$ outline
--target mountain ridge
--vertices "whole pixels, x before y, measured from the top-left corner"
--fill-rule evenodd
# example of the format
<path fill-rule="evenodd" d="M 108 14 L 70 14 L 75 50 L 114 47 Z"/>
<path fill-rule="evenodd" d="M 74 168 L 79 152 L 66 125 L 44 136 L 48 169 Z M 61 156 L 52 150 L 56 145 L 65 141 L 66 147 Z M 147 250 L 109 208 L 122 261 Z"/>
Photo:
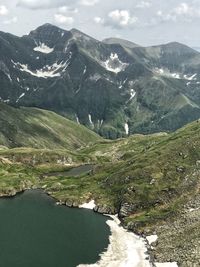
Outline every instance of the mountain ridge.
<path fill-rule="evenodd" d="M 32 106 L 55 111 L 61 115 L 80 123 L 92 130 L 107 138 L 113 139 L 135 133 L 147 133 L 163 131 L 171 131 L 180 127 L 188 122 L 187 115 L 191 121 L 200 117 L 200 53 L 184 45 L 174 42 L 165 45 L 146 47 L 138 46 L 132 47 L 118 43 L 108 44 L 97 40 L 83 33 L 76 29 L 67 31 L 51 24 L 44 24 L 23 37 L 18 37 L 0 32 L 0 100 L 14 106 Z M 179 106 L 181 95 L 188 99 L 188 103 L 195 103 L 188 106 Z M 164 117 L 174 121 L 173 128 L 168 122 L 166 127 Z M 174 117 L 178 117 L 179 123 L 176 124 Z M 126 43 L 130 41 L 122 40 Z M 173 106 L 168 104 L 173 102 Z"/>

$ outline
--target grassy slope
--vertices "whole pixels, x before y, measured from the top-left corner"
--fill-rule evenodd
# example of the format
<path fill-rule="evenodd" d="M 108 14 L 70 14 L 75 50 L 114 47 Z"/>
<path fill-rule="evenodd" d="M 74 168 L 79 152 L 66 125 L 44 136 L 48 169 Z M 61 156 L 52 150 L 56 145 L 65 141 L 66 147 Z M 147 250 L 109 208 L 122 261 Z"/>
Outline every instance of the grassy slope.
<path fill-rule="evenodd" d="M 152 223 L 154 224 L 156 220 L 164 219 L 169 215 L 174 213 L 186 198 L 190 198 L 191 194 L 199 181 L 199 176 L 197 162 L 200 158 L 200 151 L 199 147 L 200 139 L 200 123 L 195 122 L 172 134 L 156 134 L 147 136 L 139 135 L 132 136 L 127 139 L 122 139 L 115 141 L 101 141 L 76 152 L 72 152 L 67 150 L 57 150 L 53 151 L 47 150 L 23 149 L 1 150 L 0 154 L 3 159 L 7 159 L 12 162 L 19 162 L 27 166 L 31 166 L 31 171 L 40 173 L 57 168 L 65 169 L 65 163 L 77 164 L 93 162 L 97 164 L 97 166 L 91 175 L 84 176 L 77 179 L 63 176 L 59 177 L 51 177 L 40 181 L 41 186 L 47 186 L 48 190 L 51 191 L 51 184 L 60 181 L 62 190 L 53 190 L 53 195 L 64 201 L 71 199 L 78 203 L 81 197 L 86 200 L 89 191 L 99 204 L 107 205 L 115 212 L 120 210 L 124 203 L 128 203 L 131 207 L 128 215 L 125 219 L 125 223 L 135 227 L 134 223 L 141 229 Z M 73 190 L 70 188 L 73 184 Z"/>
<path fill-rule="evenodd" d="M 11 147 L 18 147 L 25 146 L 23 147 L 46 148 L 53 149 L 58 148 L 63 149 L 61 148 L 69 149 L 78 148 L 84 145 L 100 140 L 100 137 L 86 128 L 75 123 L 54 113 L 49 111 L 32 108 L 23 108 L 17 109 L 4 104 L 0 103 L 0 145 Z"/>
<path fill-rule="evenodd" d="M 198 238 L 194 239 L 194 235 L 183 234 L 191 232 L 198 237 L 200 233 L 199 219 L 191 220 L 191 213 L 185 212 L 185 207 L 190 201 L 194 205 L 195 199 L 199 197 L 200 183 L 200 122 L 194 122 L 171 134 L 135 135 L 128 138 L 114 141 L 103 140 L 74 152 L 67 150 L 44 150 L 19 148 L 9 149 L 1 148 L 0 153 L 0 195 L 13 194 L 17 191 L 27 188 L 34 187 L 43 188 L 53 196 L 63 202 L 76 205 L 92 199 L 104 210 L 114 213 L 119 212 L 125 207 L 127 214 L 122 220 L 125 226 L 141 233 L 152 233 L 156 230 L 162 238 L 154 252 L 160 261 L 179 260 L 180 266 L 184 266 L 184 257 L 191 247 L 190 242 L 194 244 L 192 248 L 198 245 Z M 96 166 L 92 173 L 75 177 L 68 177 L 62 172 L 75 165 L 95 162 Z M 51 171 L 60 171 L 60 176 L 42 176 Z M 159 233 L 158 229 L 161 225 L 163 227 Z M 177 231 L 177 225 L 182 230 Z M 191 260 L 191 253 L 187 259 Z M 172 244 L 175 249 L 171 251 Z M 65 165 L 70 162 L 71 166 Z"/>

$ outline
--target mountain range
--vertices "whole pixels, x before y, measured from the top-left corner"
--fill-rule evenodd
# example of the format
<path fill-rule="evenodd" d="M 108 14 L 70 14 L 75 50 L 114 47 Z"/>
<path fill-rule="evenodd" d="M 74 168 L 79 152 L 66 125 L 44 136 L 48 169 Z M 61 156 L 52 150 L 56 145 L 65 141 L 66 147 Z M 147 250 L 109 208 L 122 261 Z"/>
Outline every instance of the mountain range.
<path fill-rule="evenodd" d="M 200 52 L 176 42 L 158 46 L 144 47 L 128 41 L 116 38 L 111 38 L 99 41 L 75 29 L 67 31 L 50 24 L 45 24 L 21 38 L 8 33 L 0 32 L 0 101 L 16 107 L 35 107 L 53 111 L 87 127 L 105 137 L 113 139 L 135 133 L 150 133 L 164 131 L 173 131 L 187 123 L 200 117 Z"/>

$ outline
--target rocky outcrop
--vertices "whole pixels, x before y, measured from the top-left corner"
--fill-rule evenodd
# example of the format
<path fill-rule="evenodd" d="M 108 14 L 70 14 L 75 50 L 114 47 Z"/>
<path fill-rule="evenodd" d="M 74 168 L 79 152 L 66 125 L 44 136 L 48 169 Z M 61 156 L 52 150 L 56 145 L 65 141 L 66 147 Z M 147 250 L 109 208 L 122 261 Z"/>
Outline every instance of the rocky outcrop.
<path fill-rule="evenodd" d="M 102 214 L 114 214 L 112 209 L 109 207 L 105 205 L 98 205 L 100 206 L 96 206 L 94 209 L 94 211 Z"/>
<path fill-rule="evenodd" d="M 119 218 L 123 218 L 128 216 L 136 210 L 136 206 L 133 204 L 126 203 L 122 204 L 119 210 L 118 214 Z"/>

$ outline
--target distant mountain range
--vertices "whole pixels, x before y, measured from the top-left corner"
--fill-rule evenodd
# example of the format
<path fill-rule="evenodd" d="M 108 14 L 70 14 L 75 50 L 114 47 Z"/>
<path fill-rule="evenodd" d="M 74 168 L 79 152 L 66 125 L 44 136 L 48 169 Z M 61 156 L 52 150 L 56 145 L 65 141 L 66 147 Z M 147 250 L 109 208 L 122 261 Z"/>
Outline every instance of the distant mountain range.
<path fill-rule="evenodd" d="M 143 47 L 125 40 L 114 38 L 107 39 L 101 42 L 75 29 L 68 31 L 59 28 L 50 24 L 46 24 L 22 37 L 18 37 L 8 33 L 0 32 L 0 97 L 1 101 L 16 107 L 22 106 L 35 107 L 51 110 L 88 127 L 105 137 L 113 139 L 135 133 L 148 133 L 162 131 L 172 131 L 195 119 L 200 118 L 200 52 L 176 42 L 158 46 Z"/>

